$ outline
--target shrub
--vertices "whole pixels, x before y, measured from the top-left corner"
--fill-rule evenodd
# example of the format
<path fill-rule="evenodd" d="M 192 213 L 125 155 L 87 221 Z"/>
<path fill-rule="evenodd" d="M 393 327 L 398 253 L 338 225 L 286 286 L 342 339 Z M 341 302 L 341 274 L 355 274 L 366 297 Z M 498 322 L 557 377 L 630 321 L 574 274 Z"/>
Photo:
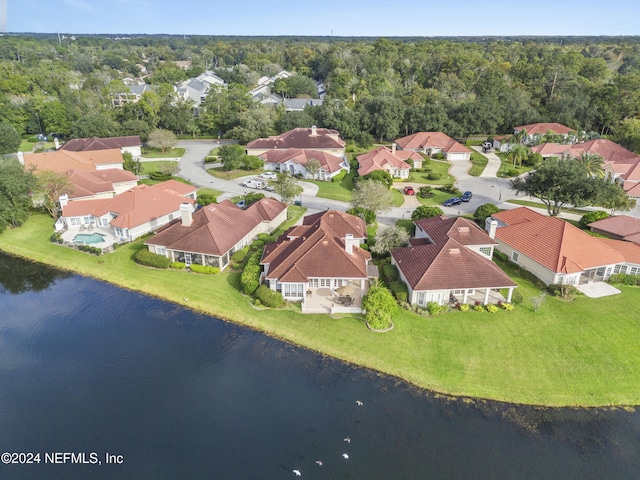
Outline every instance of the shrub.
<path fill-rule="evenodd" d="M 610 216 L 607 212 L 601 211 L 593 211 L 587 213 L 580 218 L 579 222 L 580 228 L 586 229 L 588 228 L 588 224 L 606 218 Z"/>
<path fill-rule="evenodd" d="M 435 172 L 430 172 L 427 176 L 428 179 L 431 180 L 440 180 L 442 177 L 443 176 L 439 173 Z"/>
<path fill-rule="evenodd" d="M 261 240 L 255 240 L 251 243 L 250 248 L 251 250 L 255 251 L 263 249 L 264 245 L 264 242 Z"/>
<path fill-rule="evenodd" d="M 474 219 L 483 226 L 487 217 L 488 217 L 495 213 L 498 213 L 500 210 L 495 204 L 491 203 L 486 203 L 477 207 L 474 213 Z"/>
<path fill-rule="evenodd" d="M 171 269 L 182 270 L 186 269 L 186 264 L 183 262 L 172 262 L 171 261 L 170 266 Z"/>
<path fill-rule="evenodd" d="M 430 315 L 434 316 L 437 315 L 442 312 L 443 308 L 443 307 L 436 302 L 432 301 L 427 303 L 427 309 Z"/>
<path fill-rule="evenodd" d="M 547 291 L 550 295 L 566 298 L 570 298 L 574 297 L 578 294 L 578 290 L 574 286 L 567 284 L 551 284 L 547 286 Z"/>
<path fill-rule="evenodd" d="M 218 157 L 217 156 L 209 155 L 204 158 L 204 162 L 207 163 L 214 163 L 218 161 Z"/>
<path fill-rule="evenodd" d="M 272 238 L 269 234 L 265 233 L 261 233 L 257 235 L 257 239 L 265 243 L 265 244 L 273 241 Z"/>
<path fill-rule="evenodd" d="M 419 220 L 425 218 L 430 218 L 438 216 L 444 213 L 439 206 L 433 206 L 421 205 L 413 211 L 411 216 L 411 220 Z"/>
<path fill-rule="evenodd" d="M 150 177 L 152 180 L 159 181 L 164 181 L 168 180 L 172 178 L 172 176 L 173 175 L 164 173 L 157 171 L 150 173 Z"/>
<path fill-rule="evenodd" d="M 393 185 L 393 179 L 391 175 L 387 171 L 383 170 L 375 170 L 363 176 L 358 178 L 358 181 L 363 180 L 374 180 L 379 182 L 383 184 L 389 188 Z"/>
<path fill-rule="evenodd" d="M 442 191 L 448 193 L 454 193 L 457 191 L 456 188 L 454 184 L 448 184 L 438 188 Z"/>
<path fill-rule="evenodd" d="M 214 194 L 208 193 L 198 193 L 196 200 L 199 205 L 205 206 L 217 202 L 217 198 Z"/>
<path fill-rule="evenodd" d="M 483 312 L 484 310 L 483 306 L 481 304 L 478 304 L 474 305 L 473 309 L 478 312 Z"/>
<path fill-rule="evenodd" d="M 460 304 L 459 308 L 461 312 L 465 312 L 469 311 L 470 306 L 468 305 L 470 304 Z"/>
<path fill-rule="evenodd" d="M 252 263 L 247 263 L 241 275 L 241 289 L 244 294 L 248 295 L 252 295 L 256 290 L 259 286 L 260 273 L 260 265 Z"/>
<path fill-rule="evenodd" d="M 440 152 L 437 153 L 433 155 L 432 156 L 433 159 L 437 159 L 441 160 L 445 159 L 445 157 L 444 153 Z"/>
<path fill-rule="evenodd" d="M 63 241 L 60 233 L 55 233 L 51 235 L 49 240 L 53 243 L 61 244 Z"/>
<path fill-rule="evenodd" d="M 356 206 L 358 207 L 353 207 L 347 210 L 346 213 L 362 218 L 368 226 L 369 225 L 375 223 L 376 219 L 376 213 L 373 211 L 362 207 Z"/>
<path fill-rule="evenodd" d="M 408 296 L 408 289 L 405 283 L 400 280 L 397 280 L 390 283 L 389 287 L 395 298 L 399 302 L 407 302 Z"/>
<path fill-rule="evenodd" d="M 488 304 L 486 307 L 486 310 L 491 313 L 496 313 L 499 309 L 500 308 L 496 305 L 492 304 Z"/>
<path fill-rule="evenodd" d="M 80 244 L 81 245 L 76 245 L 76 248 L 81 251 L 92 254 L 98 256 L 102 255 L 102 251 L 100 248 L 94 247 L 88 245 L 84 245 Z"/>
<path fill-rule="evenodd" d="M 377 284 L 370 287 L 369 292 L 362 298 L 362 306 L 366 311 L 366 319 L 368 324 L 375 329 L 381 329 L 388 328 L 391 324 L 391 317 L 397 306 L 395 299 L 389 290 L 380 284 Z"/>
<path fill-rule="evenodd" d="M 166 269 L 170 267 L 171 261 L 169 258 L 153 253 L 148 250 L 143 248 L 143 249 L 138 250 L 134 256 L 134 260 L 139 264 L 151 267 Z"/>
<path fill-rule="evenodd" d="M 195 273 L 206 274 L 218 274 L 221 270 L 217 267 L 209 266 L 205 265 L 193 264 L 188 268 Z"/>
<path fill-rule="evenodd" d="M 622 273 L 618 273 L 610 276 L 608 282 L 612 284 L 621 284 L 635 286 L 640 285 L 640 276 L 636 275 L 626 274 Z"/>
<path fill-rule="evenodd" d="M 508 311 L 512 311 L 514 308 L 512 304 L 510 303 L 502 303 L 501 305 L 504 310 Z"/>
<path fill-rule="evenodd" d="M 344 177 L 346 176 L 347 172 L 346 170 L 342 170 L 342 171 L 333 177 L 331 179 L 332 182 L 341 182 Z"/>
<path fill-rule="evenodd" d="M 231 261 L 235 263 L 236 264 L 240 264 L 246 257 L 249 251 L 249 247 L 248 245 L 246 246 L 240 250 L 238 250 L 232 254 L 231 259 Z"/>
<path fill-rule="evenodd" d="M 429 186 L 424 186 L 419 188 L 419 196 L 423 198 L 429 198 L 433 196 L 434 195 L 433 190 L 433 188 Z"/>
<path fill-rule="evenodd" d="M 504 253 L 494 249 L 493 257 L 501 261 L 505 262 L 509 261 L 509 259 L 508 255 L 504 254 Z"/>
<path fill-rule="evenodd" d="M 518 170 L 514 169 L 509 169 L 509 170 L 505 172 L 505 175 L 509 177 L 514 177 L 519 175 L 520 173 Z"/>
<path fill-rule="evenodd" d="M 271 308 L 279 308 L 284 305 L 285 301 L 281 293 L 270 289 L 270 288 L 265 285 L 260 285 L 255 292 L 256 301 L 259 301 L 264 305 Z"/>
<path fill-rule="evenodd" d="M 246 193 L 246 194 L 244 198 L 245 202 L 245 208 L 259 200 L 263 198 L 265 198 L 265 194 L 261 193 L 251 192 Z"/>
<path fill-rule="evenodd" d="M 398 268 L 394 265 L 390 264 L 382 265 L 382 271 L 385 279 L 388 284 L 390 284 L 395 281 L 399 280 L 399 273 Z"/>

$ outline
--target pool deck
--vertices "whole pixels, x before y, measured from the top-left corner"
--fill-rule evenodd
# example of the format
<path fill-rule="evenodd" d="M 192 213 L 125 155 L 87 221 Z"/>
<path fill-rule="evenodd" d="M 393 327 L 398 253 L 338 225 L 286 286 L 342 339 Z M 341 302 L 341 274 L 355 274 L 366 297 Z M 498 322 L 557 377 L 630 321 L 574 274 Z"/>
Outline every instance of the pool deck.
<path fill-rule="evenodd" d="M 118 243 L 118 239 L 114 236 L 110 230 L 98 227 L 94 227 L 93 229 L 70 228 L 62 233 L 61 237 L 65 244 L 74 244 L 73 240 L 77 234 L 83 234 L 90 235 L 96 233 L 103 235 L 105 241 L 101 242 L 88 244 L 83 244 L 103 249 L 107 249 L 113 246 L 113 244 Z"/>

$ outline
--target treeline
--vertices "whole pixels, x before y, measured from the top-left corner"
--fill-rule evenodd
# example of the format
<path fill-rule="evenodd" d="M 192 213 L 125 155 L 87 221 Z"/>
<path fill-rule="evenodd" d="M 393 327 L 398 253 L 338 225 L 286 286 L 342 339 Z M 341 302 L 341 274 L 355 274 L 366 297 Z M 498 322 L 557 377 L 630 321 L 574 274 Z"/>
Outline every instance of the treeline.
<path fill-rule="evenodd" d="M 316 125 L 338 129 L 346 139 L 383 140 L 424 130 L 441 130 L 454 137 L 508 133 L 517 125 L 543 121 L 561 122 L 573 128 L 610 136 L 636 151 L 640 145 L 640 44 L 638 37 L 477 38 L 391 39 L 357 39 L 325 37 L 215 37 L 141 36 L 116 40 L 111 36 L 81 35 L 74 39 L 51 36 L 6 35 L 0 38 L 0 120 L 13 126 L 21 135 L 42 133 L 73 137 L 90 135 L 145 134 L 156 128 L 165 128 L 181 135 L 221 135 L 246 141 L 299 126 Z M 286 114 L 282 109 L 253 104 L 246 95 L 261 75 L 273 75 L 282 69 L 325 83 L 327 94 L 324 105 Z M 231 85 L 228 90 L 211 94 L 196 114 L 190 104 L 175 98 L 171 84 L 207 70 L 214 70 Z M 123 77 L 142 77 L 157 88 L 138 103 L 116 108 L 112 106 L 113 94 L 124 91 Z M 173 61 L 191 61 L 189 70 L 180 69 Z M 292 91 L 292 96 L 309 96 L 308 89 L 304 93 Z"/>

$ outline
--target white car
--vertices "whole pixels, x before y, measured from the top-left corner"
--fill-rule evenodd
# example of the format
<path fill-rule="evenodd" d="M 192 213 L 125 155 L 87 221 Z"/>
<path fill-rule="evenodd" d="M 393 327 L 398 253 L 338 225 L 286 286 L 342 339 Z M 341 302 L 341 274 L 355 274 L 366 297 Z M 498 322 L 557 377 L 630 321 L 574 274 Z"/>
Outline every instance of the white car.
<path fill-rule="evenodd" d="M 262 178 L 275 180 L 277 177 L 276 173 L 272 172 L 265 172 L 260 175 L 261 179 Z"/>

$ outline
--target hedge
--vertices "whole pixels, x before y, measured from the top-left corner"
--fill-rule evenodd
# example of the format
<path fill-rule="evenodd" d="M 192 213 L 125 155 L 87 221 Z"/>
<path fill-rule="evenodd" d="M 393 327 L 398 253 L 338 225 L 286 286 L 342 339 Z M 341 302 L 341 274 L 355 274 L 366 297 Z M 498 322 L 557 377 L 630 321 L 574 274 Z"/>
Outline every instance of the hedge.
<path fill-rule="evenodd" d="M 171 269 L 182 270 L 186 269 L 186 264 L 183 262 L 173 262 L 169 265 Z"/>
<path fill-rule="evenodd" d="M 342 181 L 342 179 L 346 176 L 347 172 L 346 170 L 342 170 L 340 173 L 331 178 L 331 182 L 337 182 L 335 183 Z"/>
<path fill-rule="evenodd" d="M 167 174 L 157 171 L 150 173 L 150 177 L 152 180 L 159 181 L 164 181 L 169 180 L 173 177 L 172 176 L 171 174 Z"/>
<path fill-rule="evenodd" d="M 389 264 L 385 264 L 387 265 L 382 266 L 382 270 L 384 277 L 386 281 L 389 285 L 399 279 L 399 273 L 398 269 L 395 265 Z"/>
<path fill-rule="evenodd" d="M 249 251 L 249 247 L 248 245 L 246 246 L 240 250 L 238 250 L 231 255 L 231 261 L 235 263 L 236 264 L 240 264 L 246 257 Z"/>
<path fill-rule="evenodd" d="M 394 296 L 398 302 L 407 302 L 408 296 L 408 290 L 407 286 L 402 280 L 397 280 L 390 283 L 389 287 Z"/>
<path fill-rule="evenodd" d="M 259 286 L 261 272 L 259 262 L 263 252 L 259 250 L 252 254 L 249 258 L 241 275 L 241 286 L 242 292 L 248 295 L 252 295 Z"/>
<path fill-rule="evenodd" d="M 255 292 L 256 298 L 264 305 L 268 307 L 274 308 L 278 308 L 284 305 L 285 301 L 283 297 L 280 292 L 274 291 L 265 285 L 260 285 Z"/>
<path fill-rule="evenodd" d="M 588 228 L 588 224 L 592 223 L 599 220 L 607 218 L 610 216 L 607 212 L 601 211 L 591 211 L 582 216 L 579 222 L 580 227 L 584 229 Z"/>
<path fill-rule="evenodd" d="M 219 273 L 221 270 L 217 267 L 195 264 L 191 264 L 189 268 L 190 268 L 191 271 L 195 273 L 206 274 L 214 275 Z"/>
<path fill-rule="evenodd" d="M 171 261 L 169 258 L 153 253 L 146 249 L 139 249 L 134 256 L 134 260 L 139 264 L 156 268 L 160 268 L 165 269 L 169 268 Z"/>
<path fill-rule="evenodd" d="M 617 273 L 610 276 L 608 282 L 612 284 L 622 284 L 627 285 L 636 286 L 640 285 L 640 275 L 634 275 L 621 273 Z"/>

